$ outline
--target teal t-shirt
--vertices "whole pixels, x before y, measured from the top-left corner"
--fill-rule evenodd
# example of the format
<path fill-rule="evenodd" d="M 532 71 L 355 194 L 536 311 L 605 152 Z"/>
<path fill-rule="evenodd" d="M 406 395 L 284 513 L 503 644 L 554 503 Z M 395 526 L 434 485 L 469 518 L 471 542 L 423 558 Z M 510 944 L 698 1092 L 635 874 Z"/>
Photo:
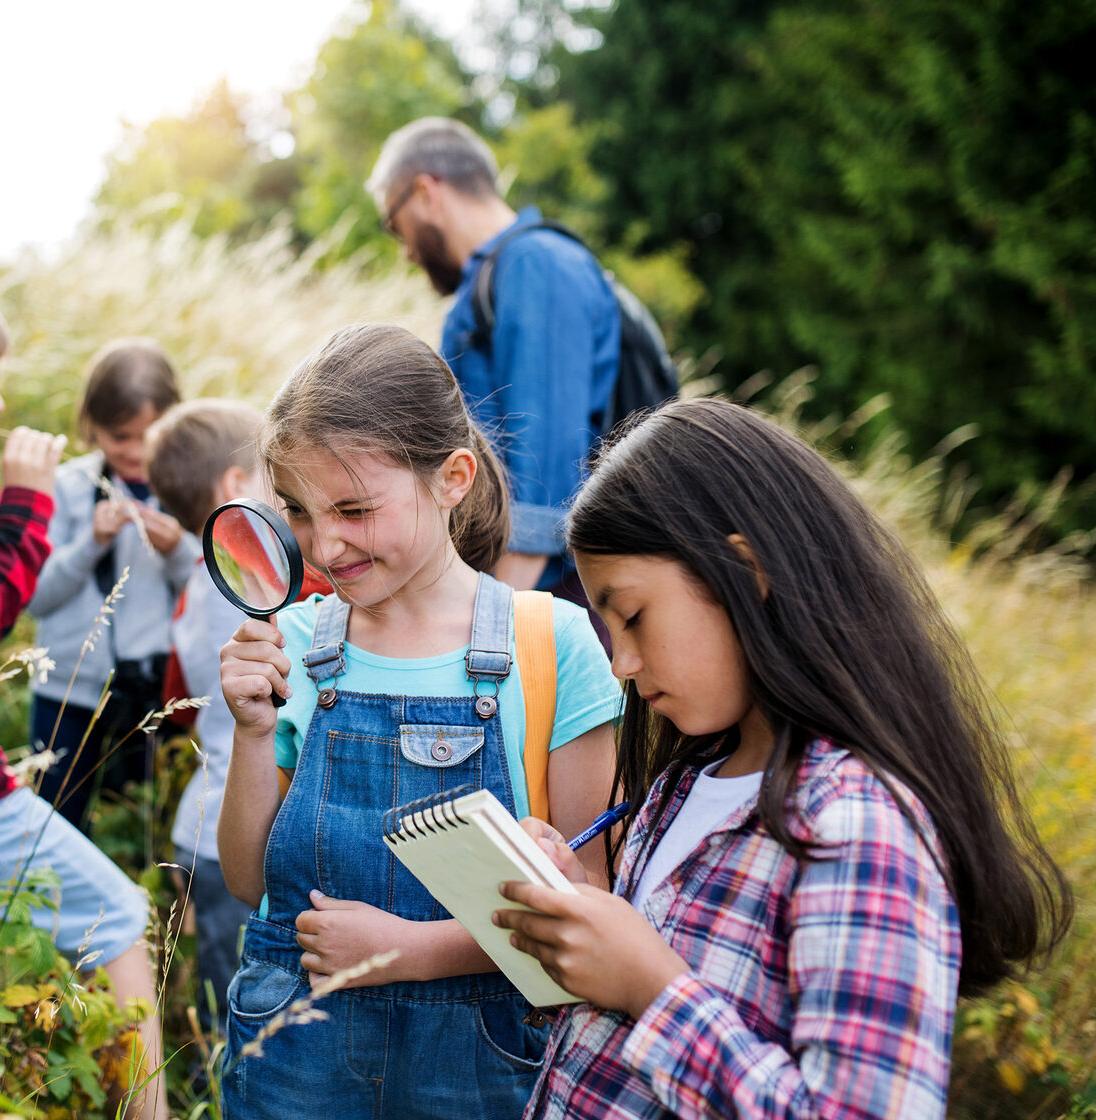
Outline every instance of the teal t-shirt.
<path fill-rule="evenodd" d="M 611 671 L 609 662 L 584 609 L 556 598 L 552 600 L 557 662 L 557 706 L 550 751 L 621 715 L 622 692 Z M 474 695 L 464 664 L 468 646 L 428 658 L 401 659 L 379 656 L 346 642 L 347 671 L 334 682 L 340 689 L 368 694 L 425 697 Z M 308 677 L 301 658 L 312 646 L 319 594 L 285 609 L 278 617 L 278 624 L 286 640 L 285 652 L 292 664 L 289 680 L 294 693 L 279 712 L 275 740 L 275 759 L 278 766 L 294 770 L 316 706 L 318 689 Z M 524 767 L 525 708 L 520 673 L 515 657 L 512 671 L 499 688 L 499 707 L 508 765 L 519 819 L 529 813 Z M 511 641 L 511 656 L 516 655 Z"/>

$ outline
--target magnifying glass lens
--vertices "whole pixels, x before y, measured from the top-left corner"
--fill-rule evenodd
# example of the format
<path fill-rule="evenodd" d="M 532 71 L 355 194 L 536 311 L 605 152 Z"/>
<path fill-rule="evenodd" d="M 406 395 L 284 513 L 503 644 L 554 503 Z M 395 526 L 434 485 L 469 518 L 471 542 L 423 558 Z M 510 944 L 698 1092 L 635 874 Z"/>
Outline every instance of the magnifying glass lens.
<path fill-rule="evenodd" d="M 211 542 L 217 570 L 227 586 L 245 608 L 258 614 L 268 614 L 281 608 L 289 597 L 292 579 L 290 559 L 282 542 L 272 526 L 259 514 L 242 506 L 233 506 L 219 511 L 211 529 Z"/>

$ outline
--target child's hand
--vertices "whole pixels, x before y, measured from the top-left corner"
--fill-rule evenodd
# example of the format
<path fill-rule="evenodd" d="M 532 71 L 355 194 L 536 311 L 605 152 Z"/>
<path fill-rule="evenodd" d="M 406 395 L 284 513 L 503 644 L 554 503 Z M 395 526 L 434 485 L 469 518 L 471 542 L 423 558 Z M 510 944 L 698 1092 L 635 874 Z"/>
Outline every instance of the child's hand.
<path fill-rule="evenodd" d="M 130 512 L 123 503 L 113 500 L 103 500 L 95 504 L 93 515 L 93 535 L 96 542 L 100 545 L 107 545 L 114 539 L 131 516 Z"/>
<path fill-rule="evenodd" d="M 55 471 L 67 441 L 67 436 L 57 436 L 19 426 L 11 434 L 5 446 L 3 456 L 3 485 L 28 489 L 52 495 Z"/>
<path fill-rule="evenodd" d="M 526 817 L 519 823 L 523 830 L 533 838 L 570 882 L 577 884 L 585 884 L 589 882 L 587 872 L 560 832 L 545 822 L 536 817 Z"/>
<path fill-rule="evenodd" d="M 397 948 L 401 955 L 390 965 L 364 974 L 347 982 L 344 987 L 372 986 L 416 977 L 405 971 L 415 956 L 408 943 L 421 923 L 412 922 L 362 902 L 331 898 L 316 889 L 308 894 L 315 908 L 300 913 L 296 918 L 297 940 L 302 948 L 301 966 L 308 974 L 313 988 L 321 980 L 356 965 L 372 956 Z"/>
<path fill-rule="evenodd" d="M 607 1010 L 623 1010 L 637 1020 L 671 980 L 689 970 L 684 960 L 666 943 L 650 923 L 625 900 L 593 886 L 578 885 L 578 896 L 527 883 L 508 882 L 501 885 L 500 893 L 509 900 L 531 907 L 534 913 L 507 909 L 494 912 L 494 924 L 514 931 L 510 943 L 539 960 L 549 976 L 571 993 Z"/>
<path fill-rule="evenodd" d="M 273 622 L 248 619 L 238 629 L 221 651 L 221 682 L 223 695 L 236 722 L 238 731 L 246 732 L 249 737 L 264 738 L 274 732 L 277 711 L 269 699 L 275 690 L 286 699 L 293 693 L 286 679 L 292 666 L 282 650 L 286 641 Z"/>
<path fill-rule="evenodd" d="M 183 535 L 183 530 L 179 522 L 172 516 L 144 505 L 138 505 L 138 509 L 150 542 L 157 551 L 163 555 L 170 554 L 179 544 Z"/>

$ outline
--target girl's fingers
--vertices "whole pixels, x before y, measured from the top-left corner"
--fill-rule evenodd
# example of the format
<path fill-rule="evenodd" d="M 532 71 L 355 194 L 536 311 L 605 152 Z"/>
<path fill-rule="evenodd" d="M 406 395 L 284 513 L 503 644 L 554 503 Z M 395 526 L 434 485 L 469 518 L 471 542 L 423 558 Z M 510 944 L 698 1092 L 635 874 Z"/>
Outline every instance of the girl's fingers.
<path fill-rule="evenodd" d="M 234 677 L 230 681 L 225 683 L 224 690 L 238 706 L 256 700 L 267 699 L 272 695 L 275 687 L 273 681 L 264 676 L 252 674 L 244 676 Z"/>
<path fill-rule="evenodd" d="M 268 696 L 275 692 L 287 699 L 292 695 L 292 689 L 285 676 L 274 667 L 264 662 L 241 663 L 241 670 L 238 674 L 231 671 L 222 671 L 222 689 L 238 692 L 242 689 L 245 693 L 251 686 L 250 681 L 263 680 L 267 686 L 260 695 Z M 233 681 L 248 682 L 246 685 L 232 686 Z"/>
<path fill-rule="evenodd" d="M 275 625 L 268 621 L 248 618 L 239 627 L 232 637 L 234 641 L 240 643 L 266 642 L 282 648 L 285 643 L 284 637 Z"/>
<path fill-rule="evenodd" d="M 300 962 L 301 968 L 305 971 L 311 973 L 319 973 L 323 968 L 323 964 L 319 956 L 312 952 L 306 952 L 301 955 Z"/>
<path fill-rule="evenodd" d="M 529 883 L 510 881 L 500 884 L 499 893 L 508 900 L 521 903 L 543 914 L 558 917 L 570 916 L 572 912 L 572 901 L 574 896 L 552 888 Z"/>
<path fill-rule="evenodd" d="M 554 949 L 535 939 L 518 933 L 512 933 L 509 939 L 512 946 L 520 951 L 537 959 L 547 971 L 549 965 L 554 958 Z"/>
<path fill-rule="evenodd" d="M 232 660 L 247 663 L 249 668 L 257 664 L 269 665 L 278 671 L 283 677 L 287 677 L 291 670 L 291 663 L 279 647 L 265 641 L 253 641 L 249 642 L 231 642 L 222 649 L 222 663 L 227 664 Z"/>
<path fill-rule="evenodd" d="M 492 919 L 495 925 L 512 930 L 517 935 L 544 945 L 558 945 L 561 923 L 556 919 L 532 912 L 512 910 L 499 910 L 493 914 Z"/>
<path fill-rule="evenodd" d="M 556 829 L 547 823 L 537 818 L 531 816 L 522 819 L 519 823 L 521 828 L 534 839 L 538 841 L 542 839 L 565 843 L 565 837 Z"/>

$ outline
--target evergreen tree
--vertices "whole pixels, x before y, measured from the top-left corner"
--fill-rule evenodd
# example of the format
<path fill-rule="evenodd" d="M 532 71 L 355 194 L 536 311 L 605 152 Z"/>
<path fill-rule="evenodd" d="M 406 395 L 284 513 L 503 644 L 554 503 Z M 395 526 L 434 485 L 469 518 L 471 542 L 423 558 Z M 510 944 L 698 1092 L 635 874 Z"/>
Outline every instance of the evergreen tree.
<path fill-rule="evenodd" d="M 562 88 L 576 100 L 580 120 L 603 122 L 592 163 L 608 179 L 615 224 L 646 223 L 648 247 L 688 241 L 693 266 L 711 300 L 691 321 L 693 344 L 719 343 L 730 384 L 764 367 L 781 372 L 808 361 L 820 366 L 819 407 L 850 410 L 881 390 L 891 393 L 894 415 L 922 453 L 959 425 L 974 421 L 982 434 L 964 449 L 989 494 L 1000 497 L 1027 480 L 1049 481 L 1066 464 L 1075 470 L 1074 523 L 1089 527 L 1096 511 L 1096 213 L 1096 101 L 1086 61 L 1096 54 L 1096 3 L 1054 0 L 1036 7 L 1013 0 L 834 0 L 708 0 L 624 0 L 599 20 L 604 46 L 564 62 Z"/>

